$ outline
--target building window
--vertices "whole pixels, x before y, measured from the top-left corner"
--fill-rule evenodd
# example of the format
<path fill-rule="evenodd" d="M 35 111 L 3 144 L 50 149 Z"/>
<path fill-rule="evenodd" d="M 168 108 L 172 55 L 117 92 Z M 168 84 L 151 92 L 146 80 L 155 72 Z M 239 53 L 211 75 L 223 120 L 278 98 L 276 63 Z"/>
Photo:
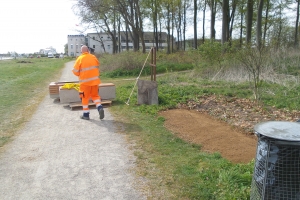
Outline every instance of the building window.
<path fill-rule="evenodd" d="M 107 49 L 110 49 L 110 45 L 107 45 Z"/>
<path fill-rule="evenodd" d="M 94 50 L 95 49 L 95 45 L 93 45 Z"/>
<path fill-rule="evenodd" d="M 95 40 L 95 37 L 93 37 L 93 40 Z"/>
<path fill-rule="evenodd" d="M 78 44 L 76 44 L 76 51 L 78 48 Z"/>
<path fill-rule="evenodd" d="M 73 44 L 71 44 L 71 49 L 73 49 Z"/>

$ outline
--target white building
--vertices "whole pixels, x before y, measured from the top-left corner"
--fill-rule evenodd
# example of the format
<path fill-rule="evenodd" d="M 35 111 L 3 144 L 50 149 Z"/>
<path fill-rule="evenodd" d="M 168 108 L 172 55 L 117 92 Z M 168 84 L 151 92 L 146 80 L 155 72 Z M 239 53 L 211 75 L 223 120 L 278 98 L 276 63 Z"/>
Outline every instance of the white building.
<path fill-rule="evenodd" d="M 154 46 L 156 46 L 153 32 L 144 32 L 144 39 L 146 51 L 148 51 Z M 165 32 L 160 32 L 158 38 L 158 48 L 161 49 L 167 48 L 167 33 Z M 121 47 L 121 51 L 126 51 L 127 46 L 126 45 L 126 32 L 122 31 L 121 30 L 120 35 L 121 41 L 120 39 Z M 128 46 L 129 50 L 133 50 L 133 42 L 131 37 L 129 33 L 128 36 Z M 140 48 L 142 48 L 141 42 L 140 44 Z"/>
<path fill-rule="evenodd" d="M 113 52 L 113 47 L 112 40 L 109 34 L 102 32 L 98 33 L 88 33 L 86 36 L 82 35 L 68 35 L 68 55 L 71 56 L 79 56 L 81 53 L 81 46 L 83 45 L 87 45 L 92 53 L 98 53 L 96 54 L 107 53 L 112 54 Z M 145 32 L 144 35 L 146 50 L 150 50 L 155 44 L 153 32 Z M 124 31 L 123 31 L 121 32 L 120 33 L 120 40 L 118 40 L 118 32 L 116 37 L 117 41 L 117 45 L 121 45 L 120 51 L 126 51 L 126 36 Z M 163 49 L 167 47 L 167 33 L 163 32 L 159 34 L 159 43 L 158 45 L 160 49 Z M 133 42 L 130 36 L 128 36 L 128 44 L 129 50 L 133 50 Z M 140 43 L 140 48 L 142 48 L 141 45 Z M 119 49 L 118 46 L 117 49 Z"/>
<path fill-rule="evenodd" d="M 81 46 L 86 44 L 85 37 L 84 35 L 68 35 L 68 56 L 73 56 L 75 57 L 80 55 L 81 53 Z"/>
<path fill-rule="evenodd" d="M 107 53 L 111 54 L 113 53 L 112 42 L 111 37 L 106 33 L 103 32 L 99 33 L 88 33 L 86 39 L 87 37 L 87 44 L 91 51 L 91 52 L 100 53 Z"/>

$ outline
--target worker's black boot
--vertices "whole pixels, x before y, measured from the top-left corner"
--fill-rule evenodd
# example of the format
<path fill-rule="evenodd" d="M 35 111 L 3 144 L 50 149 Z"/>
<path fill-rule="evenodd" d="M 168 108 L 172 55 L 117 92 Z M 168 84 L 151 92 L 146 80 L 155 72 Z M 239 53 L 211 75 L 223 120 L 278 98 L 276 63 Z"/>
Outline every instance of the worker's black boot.
<path fill-rule="evenodd" d="M 99 114 L 99 118 L 102 120 L 104 117 L 104 110 L 102 105 L 101 105 L 97 107 Z"/>
<path fill-rule="evenodd" d="M 89 117 L 89 113 L 83 113 L 83 115 L 79 117 L 82 119 L 87 120 L 91 119 Z"/>

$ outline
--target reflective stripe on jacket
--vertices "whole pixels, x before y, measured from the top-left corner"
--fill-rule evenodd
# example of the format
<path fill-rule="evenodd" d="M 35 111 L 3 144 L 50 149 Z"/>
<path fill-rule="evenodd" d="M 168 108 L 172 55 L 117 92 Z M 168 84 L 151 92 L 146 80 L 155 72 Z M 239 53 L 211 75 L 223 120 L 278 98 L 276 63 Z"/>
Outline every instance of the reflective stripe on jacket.
<path fill-rule="evenodd" d="M 93 55 L 89 53 L 85 52 L 87 53 L 84 53 L 80 56 L 77 59 L 74 65 L 73 70 L 74 75 L 78 76 L 79 78 L 79 83 L 84 85 L 88 85 L 92 86 L 93 85 L 99 85 L 100 83 L 99 74 L 100 76 L 99 67 L 100 64 L 97 58 Z"/>

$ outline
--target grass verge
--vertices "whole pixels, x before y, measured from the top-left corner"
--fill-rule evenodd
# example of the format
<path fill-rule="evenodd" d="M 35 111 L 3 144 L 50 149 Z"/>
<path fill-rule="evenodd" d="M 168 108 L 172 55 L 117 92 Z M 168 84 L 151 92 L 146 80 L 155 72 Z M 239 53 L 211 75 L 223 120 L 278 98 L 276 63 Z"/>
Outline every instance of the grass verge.
<path fill-rule="evenodd" d="M 0 90 L 1 95 L 0 102 L 0 119 L 1 123 L 0 134 L 0 147 L 10 140 L 24 124 L 24 122 L 29 120 L 39 104 L 48 92 L 48 86 L 51 81 L 57 81 L 61 74 L 61 70 L 64 66 L 64 63 L 70 60 L 62 59 L 35 58 L 31 59 L 4 60 L 0 61 L 0 81 L 1 79 Z"/>

